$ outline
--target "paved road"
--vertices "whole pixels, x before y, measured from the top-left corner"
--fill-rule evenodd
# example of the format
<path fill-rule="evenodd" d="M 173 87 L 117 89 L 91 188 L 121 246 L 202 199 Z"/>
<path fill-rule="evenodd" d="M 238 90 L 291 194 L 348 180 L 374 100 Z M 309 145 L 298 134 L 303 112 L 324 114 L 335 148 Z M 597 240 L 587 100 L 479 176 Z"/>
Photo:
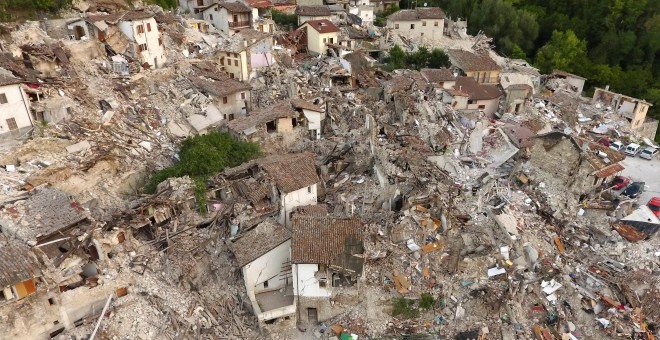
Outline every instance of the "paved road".
<path fill-rule="evenodd" d="M 644 181 L 649 188 L 650 189 L 643 193 L 639 201 L 640 204 L 645 204 L 654 196 L 660 197 L 660 159 L 657 157 L 650 161 L 637 156 L 635 157 L 628 157 L 620 163 L 626 168 L 622 172 L 623 175 L 629 177 L 634 181 Z"/>

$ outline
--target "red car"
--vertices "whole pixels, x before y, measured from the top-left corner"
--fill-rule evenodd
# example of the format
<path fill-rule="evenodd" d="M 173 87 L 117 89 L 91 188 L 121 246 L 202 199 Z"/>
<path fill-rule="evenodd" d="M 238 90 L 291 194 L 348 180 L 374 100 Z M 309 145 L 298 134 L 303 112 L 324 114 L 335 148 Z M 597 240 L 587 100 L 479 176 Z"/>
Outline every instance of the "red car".
<path fill-rule="evenodd" d="M 652 212 L 657 216 L 660 217 L 660 197 L 653 197 L 647 204 L 647 205 Z"/>
<path fill-rule="evenodd" d="M 624 188 L 628 186 L 631 182 L 631 179 L 623 176 L 616 176 L 612 182 L 611 184 L 614 188 L 615 190 L 619 190 Z"/>
<path fill-rule="evenodd" d="M 609 147 L 612 142 L 610 138 L 608 137 L 604 137 L 599 140 L 598 141 L 597 143 L 607 147 Z"/>

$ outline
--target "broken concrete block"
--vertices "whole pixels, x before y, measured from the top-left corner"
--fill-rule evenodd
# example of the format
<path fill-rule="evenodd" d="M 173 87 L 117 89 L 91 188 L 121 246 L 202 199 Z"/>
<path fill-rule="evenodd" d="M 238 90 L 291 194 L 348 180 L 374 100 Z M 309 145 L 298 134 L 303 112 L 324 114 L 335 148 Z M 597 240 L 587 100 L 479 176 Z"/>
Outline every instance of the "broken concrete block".
<path fill-rule="evenodd" d="M 76 153 L 87 150 L 91 149 L 91 145 L 88 140 L 87 142 L 86 140 L 72 145 L 67 146 L 66 149 L 68 153 Z"/>
<path fill-rule="evenodd" d="M 153 150 L 152 149 L 152 146 L 150 142 L 146 141 L 143 141 L 139 143 L 137 144 L 146 150 L 149 151 Z"/>

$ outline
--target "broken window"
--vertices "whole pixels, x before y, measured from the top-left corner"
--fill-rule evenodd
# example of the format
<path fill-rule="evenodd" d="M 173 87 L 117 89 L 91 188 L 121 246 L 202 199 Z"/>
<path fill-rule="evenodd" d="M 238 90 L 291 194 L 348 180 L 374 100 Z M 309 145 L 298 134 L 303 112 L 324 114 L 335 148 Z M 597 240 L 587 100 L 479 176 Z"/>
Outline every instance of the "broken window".
<path fill-rule="evenodd" d="M 272 132 L 276 132 L 277 128 L 276 127 L 276 123 L 273 119 L 273 121 L 267 122 L 266 125 L 267 132 L 272 133 Z"/>
<path fill-rule="evenodd" d="M 234 75 L 234 73 L 230 73 L 230 77 L 232 80 L 235 76 Z M 230 65 L 230 62 L 227 64 Z"/>
<path fill-rule="evenodd" d="M 333 40 L 334 42 L 333 38 L 329 38 L 329 43 L 332 44 L 333 44 Z"/>
<path fill-rule="evenodd" d="M 139 52 L 142 52 L 147 50 L 147 45 L 145 44 L 139 44 L 138 48 Z"/>
<path fill-rule="evenodd" d="M 4 104 L 8 103 L 8 101 L 5 93 L 0 93 L 0 104 Z"/>
<path fill-rule="evenodd" d="M 327 286 L 327 280 L 324 278 L 320 279 L 319 280 L 319 287 L 324 288 Z"/>
<path fill-rule="evenodd" d="M 480 105 L 479 104 L 478 109 L 483 109 L 481 110 L 485 109 L 485 105 Z"/>
<path fill-rule="evenodd" d="M 8 125 L 9 130 L 17 130 L 18 128 L 16 121 L 14 118 L 8 118 L 10 119 L 6 119 L 7 127 Z"/>
<path fill-rule="evenodd" d="M 145 24 L 147 25 L 147 32 L 151 32 L 151 27 L 150 23 Z"/>
<path fill-rule="evenodd" d="M 227 97 L 223 97 L 222 101 L 223 99 L 223 104 L 227 104 L 228 102 L 228 98 Z"/>
<path fill-rule="evenodd" d="M 229 119 L 230 121 L 234 119 L 234 114 L 232 113 L 233 114 L 229 114 Z"/>
<path fill-rule="evenodd" d="M 263 284 L 263 288 L 268 288 L 268 281 L 264 281 Z"/>
<path fill-rule="evenodd" d="M 245 94 L 243 91 L 241 94 L 241 99 L 245 100 L 243 99 L 245 99 Z"/>
<path fill-rule="evenodd" d="M 415 24 L 411 24 L 410 27 L 410 29 L 414 29 L 415 28 Z"/>
<path fill-rule="evenodd" d="M 138 25 L 137 28 L 137 33 L 139 34 L 143 34 L 144 32 L 144 26 L 142 25 Z"/>
<path fill-rule="evenodd" d="M 298 125 L 298 122 L 296 118 L 292 118 L 292 126 L 295 127 Z"/>

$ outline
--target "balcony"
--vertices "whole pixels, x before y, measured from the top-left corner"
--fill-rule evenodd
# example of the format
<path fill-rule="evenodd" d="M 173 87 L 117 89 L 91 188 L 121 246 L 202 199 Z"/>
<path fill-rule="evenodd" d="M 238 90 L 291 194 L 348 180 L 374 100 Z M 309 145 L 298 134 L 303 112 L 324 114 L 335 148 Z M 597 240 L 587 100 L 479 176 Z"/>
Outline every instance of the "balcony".
<path fill-rule="evenodd" d="M 246 21 L 242 21 L 228 22 L 229 28 L 250 27 L 250 21 L 248 20 L 244 20 Z"/>

